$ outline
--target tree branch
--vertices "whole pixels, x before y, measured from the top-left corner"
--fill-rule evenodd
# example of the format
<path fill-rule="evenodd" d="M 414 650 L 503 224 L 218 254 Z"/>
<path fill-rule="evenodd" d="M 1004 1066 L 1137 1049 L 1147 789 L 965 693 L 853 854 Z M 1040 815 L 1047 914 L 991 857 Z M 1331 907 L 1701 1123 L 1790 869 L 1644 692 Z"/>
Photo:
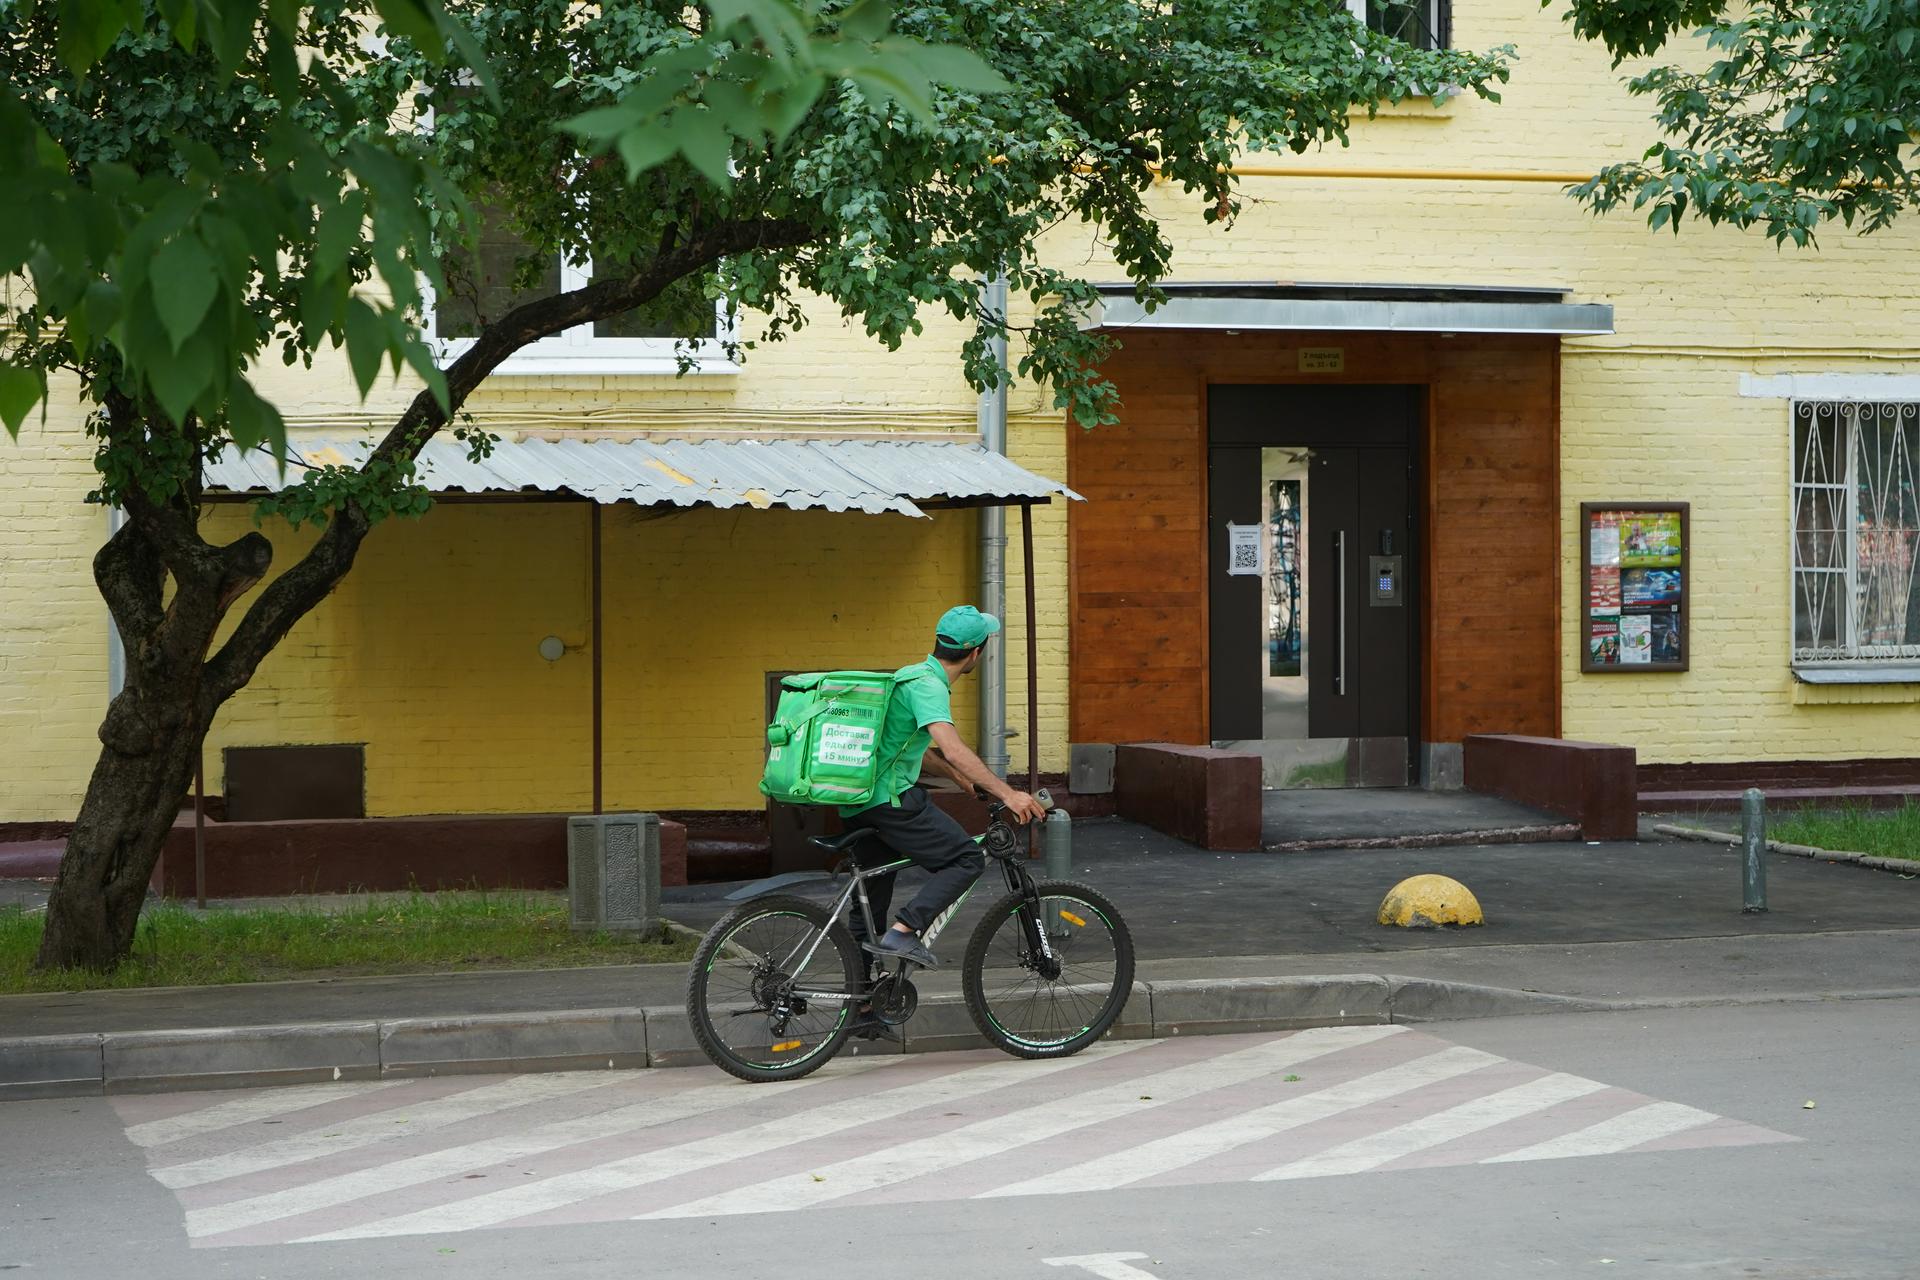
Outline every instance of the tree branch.
<path fill-rule="evenodd" d="M 444 410 L 431 391 L 422 389 L 365 463 L 413 458 L 503 360 L 529 343 L 584 323 L 623 313 L 654 298 L 674 282 L 740 253 L 800 247 L 823 234 L 815 224 L 797 219 L 762 219 L 715 224 L 684 238 L 676 249 L 630 275 L 525 303 L 486 327 L 470 348 L 446 370 L 449 405 Z M 302 559 L 274 580 L 252 605 L 228 641 L 209 663 L 203 693 L 211 710 L 248 682 L 262 661 L 301 618 L 319 604 L 350 569 L 372 522 L 357 503 L 347 502 L 334 511 L 324 534 Z"/>

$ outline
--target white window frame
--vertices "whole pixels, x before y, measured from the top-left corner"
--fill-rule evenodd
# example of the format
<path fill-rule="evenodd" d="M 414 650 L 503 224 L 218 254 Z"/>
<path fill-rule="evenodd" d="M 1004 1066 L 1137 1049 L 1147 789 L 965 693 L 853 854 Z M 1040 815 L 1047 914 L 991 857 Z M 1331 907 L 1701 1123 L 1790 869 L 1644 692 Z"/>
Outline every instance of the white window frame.
<path fill-rule="evenodd" d="M 1920 645 L 1863 645 L 1858 641 L 1859 623 L 1858 607 L 1862 597 L 1859 556 L 1859 482 L 1857 474 L 1859 417 L 1862 412 L 1894 413 L 1896 426 L 1920 418 L 1920 399 L 1804 394 L 1788 401 L 1788 512 L 1787 527 L 1790 600 L 1787 622 L 1790 661 L 1796 678 L 1808 683 L 1920 683 Z M 1839 491 L 1845 564 L 1837 567 L 1803 566 L 1800 562 L 1800 498 L 1812 487 Z M 1798 622 L 1802 604 L 1801 575 L 1821 574 L 1841 577 L 1842 635 L 1837 651 L 1829 654 L 1801 653 Z M 1802 461 L 1794 443 L 1804 408 L 1817 424 L 1823 411 L 1837 415 L 1843 429 L 1839 447 L 1845 459 L 1838 484 L 1810 484 L 1800 481 Z M 1916 490 L 1920 490 L 1920 458 L 1910 459 Z M 1763 389 L 1742 389 L 1748 394 L 1762 393 Z"/>
<path fill-rule="evenodd" d="M 1345 0 L 1345 6 L 1348 11 L 1363 28 L 1370 26 L 1368 20 L 1372 0 Z M 1416 0 L 1427 7 L 1429 22 L 1429 30 L 1437 31 L 1441 27 L 1440 17 L 1443 6 L 1449 5 L 1452 0 Z"/>
<path fill-rule="evenodd" d="M 678 376 L 682 370 L 682 348 L 692 364 L 687 373 L 701 375 L 731 375 L 741 373 L 741 364 L 727 353 L 738 341 L 737 319 L 728 315 L 724 301 L 716 301 L 714 337 L 686 342 L 668 338 L 605 338 L 594 335 L 591 321 L 526 345 L 504 359 L 491 376 Z M 422 298 L 422 332 L 438 366 L 444 369 L 473 346 L 476 338 L 440 338 L 437 332 L 435 297 L 431 282 L 423 276 L 418 282 Z M 592 279 L 591 259 L 574 262 L 561 259 L 560 293 L 585 287 Z M 435 113 L 430 105 L 418 120 L 421 131 L 431 131 Z M 472 83 L 470 73 L 462 73 L 462 83 Z"/>
<path fill-rule="evenodd" d="M 687 342 L 669 338 L 625 338 L 596 336 L 590 322 L 532 342 L 507 357 L 493 374 L 515 376 L 644 376 L 679 375 L 681 347 L 687 345 L 693 366 L 688 372 L 703 375 L 740 373 L 741 365 L 727 356 L 727 344 L 736 340 L 738 327 L 727 315 L 724 303 L 715 302 L 715 337 Z M 425 335 L 440 367 L 446 367 L 473 346 L 475 338 L 441 338 L 437 333 L 432 283 L 421 280 Z M 592 281 L 592 262 L 562 262 L 560 288 L 563 294 L 583 287 Z"/>

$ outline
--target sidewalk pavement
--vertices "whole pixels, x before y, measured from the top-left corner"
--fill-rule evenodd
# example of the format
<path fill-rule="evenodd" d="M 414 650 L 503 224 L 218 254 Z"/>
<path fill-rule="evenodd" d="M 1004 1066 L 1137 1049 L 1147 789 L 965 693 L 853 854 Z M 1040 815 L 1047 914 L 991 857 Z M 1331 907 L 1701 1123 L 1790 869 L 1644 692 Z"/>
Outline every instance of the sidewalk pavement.
<path fill-rule="evenodd" d="M 1848 866 L 1770 855 L 1770 912 L 1742 915 L 1739 851 L 1692 842 L 1514 844 L 1434 849 L 1210 854 L 1125 822 L 1085 822 L 1076 829 L 1074 876 L 1117 902 L 1134 936 L 1140 971 L 1118 1035 L 1185 1034 L 1359 1022 L 1418 1021 L 1535 1012 L 1920 994 L 1920 880 Z M 271 1083 L 405 1074 L 700 1063 L 684 1017 L 685 965 L 657 965 L 368 978 L 0 997 L 0 1098 Z M 909 1052 L 979 1044 L 958 998 L 958 962 L 973 924 L 1000 887 L 987 880 L 936 946 L 949 966 L 921 976 L 922 1010 L 907 1028 Z M 1489 921 L 1483 928 L 1445 931 L 1387 929 L 1372 922 L 1380 899 L 1398 879 L 1425 871 L 1455 876 L 1479 896 Z M 724 885 L 669 890 L 667 914 L 699 930 L 728 910 Z M 806 896 L 827 897 L 825 881 Z"/>

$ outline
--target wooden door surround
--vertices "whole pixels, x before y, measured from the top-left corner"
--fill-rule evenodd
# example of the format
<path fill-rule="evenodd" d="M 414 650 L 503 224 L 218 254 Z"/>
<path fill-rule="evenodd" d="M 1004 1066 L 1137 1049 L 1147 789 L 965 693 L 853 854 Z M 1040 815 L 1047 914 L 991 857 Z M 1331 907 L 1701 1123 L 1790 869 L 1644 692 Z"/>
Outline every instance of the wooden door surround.
<path fill-rule="evenodd" d="M 1208 661 L 1207 388 L 1217 383 L 1416 383 L 1426 388 L 1423 459 L 1425 525 L 1419 540 L 1422 632 L 1422 732 L 1426 742 L 1457 743 L 1476 733 L 1559 735 L 1559 349 L 1553 336 L 1162 331 L 1130 333 L 1106 368 L 1121 394 L 1120 423 L 1090 430 L 1069 426 L 1068 483 L 1088 501 L 1071 505 L 1069 519 L 1071 735 L 1073 742 L 1210 742 Z M 1300 347 L 1343 349 L 1343 371 L 1337 374 L 1297 373 Z"/>

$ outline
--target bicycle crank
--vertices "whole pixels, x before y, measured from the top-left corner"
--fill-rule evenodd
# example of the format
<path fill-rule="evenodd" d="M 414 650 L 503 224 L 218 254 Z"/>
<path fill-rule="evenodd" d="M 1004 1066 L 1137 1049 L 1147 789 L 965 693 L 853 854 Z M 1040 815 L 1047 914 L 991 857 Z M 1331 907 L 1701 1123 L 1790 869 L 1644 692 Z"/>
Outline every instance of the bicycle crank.
<path fill-rule="evenodd" d="M 889 972 L 876 985 L 872 994 L 872 1010 L 878 1020 L 889 1026 L 898 1026 L 909 1021 L 917 1009 L 918 999 L 917 987 L 906 976 Z"/>

